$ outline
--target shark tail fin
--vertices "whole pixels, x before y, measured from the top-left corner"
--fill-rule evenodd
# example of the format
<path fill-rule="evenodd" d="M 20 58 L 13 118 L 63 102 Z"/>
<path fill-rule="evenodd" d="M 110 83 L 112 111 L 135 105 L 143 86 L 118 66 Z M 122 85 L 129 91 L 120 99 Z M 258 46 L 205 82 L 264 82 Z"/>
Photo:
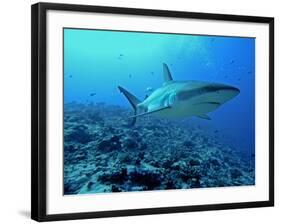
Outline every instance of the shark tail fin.
<path fill-rule="evenodd" d="M 134 110 L 134 115 L 138 114 L 137 113 L 137 106 L 141 101 L 136 97 L 125 89 L 120 86 L 118 86 L 119 91 L 125 96 L 133 108 Z M 136 122 L 136 117 L 133 117 L 133 120 L 131 125 L 133 126 Z"/>

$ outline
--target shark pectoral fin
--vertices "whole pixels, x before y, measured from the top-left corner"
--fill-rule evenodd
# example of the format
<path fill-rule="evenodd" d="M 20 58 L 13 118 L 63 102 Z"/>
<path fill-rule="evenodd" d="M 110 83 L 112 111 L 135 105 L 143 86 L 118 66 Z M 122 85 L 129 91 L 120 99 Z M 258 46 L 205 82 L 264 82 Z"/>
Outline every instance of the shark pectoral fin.
<path fill-rule="evenodd" d="M 159 108 L 151 111 L 139 114 L 134 115 L 129 117 L 130 118 L 134 118 L 146 115 L 155 113 L 161 111 L 168 109 L 172 108 L 170 107 L 172 106 L 167 106 L 165 107 Z"/>
<path fill-rule="evenodd" d="M 200 115 L 197 115 L 197 117 L 208 120 L 212 120 L 211 119 L 208 115 L 204 114 Z"/>

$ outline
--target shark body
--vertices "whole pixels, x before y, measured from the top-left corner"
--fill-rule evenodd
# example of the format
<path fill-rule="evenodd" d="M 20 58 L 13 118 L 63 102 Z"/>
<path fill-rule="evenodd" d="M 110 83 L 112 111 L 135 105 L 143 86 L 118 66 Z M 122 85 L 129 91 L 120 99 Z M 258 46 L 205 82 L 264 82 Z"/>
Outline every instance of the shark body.
<path fill-rule="evenodd" d="M 210 120 L 210 117 L 206 114 L 213 111 L 239 94 L 239 89 L 235 87 L 223 84 L 217 83 L 198 81 L 174 81 L 168 67 L 164 62 L 163 67 L 164 82 L 162 86 L 155 90 L 142 102 L 129 92 L 122 87 L 118 86 L 119 91 L 124 94 L 134 109 L 133 124 L 135 123 L 137 117 L 144 116 L 149 114 L 160 117 L 167 118 L 182 118 L 194 116 Z"/>

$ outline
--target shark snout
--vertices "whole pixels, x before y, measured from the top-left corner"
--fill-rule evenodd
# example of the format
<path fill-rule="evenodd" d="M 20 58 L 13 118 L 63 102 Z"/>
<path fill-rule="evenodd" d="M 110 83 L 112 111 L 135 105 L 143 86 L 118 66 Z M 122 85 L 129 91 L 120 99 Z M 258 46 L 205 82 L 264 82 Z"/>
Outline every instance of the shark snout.
<path fill-rule="evenodd" d="M 230 100 L 235 97 L 240 93 L 240 90 L 237 88 L 233 86 L 221 84 L 214 84 L 209 87 L 211 91 L 209 93 L 215 98 L 217 98 L 217 102 L 222 103 L 223 103 Z M 211 94 L 212 92 L 217 94 Z"/>
<path fill-rule="evenodd" d="M 214 85 L 210 85 L 210 89 L 211 88 L 216 91 L 232 91 L 237 93 L 237 95 L 240 91 L 239 89 L 233 86 L 222 84 L 212 84 Z"/>
<path fill-rule="evenodd" d="M 178 92 L 177 95 L 177 101 L 180 102 L 184 103 L 185 102 L 189 102 L 193 105 L 202 104 L 212 104 L 221 105 L 226 102 L 230 100 L 236 96 L 240 93 L 240 90 L 237 88 L 229 85 L 213 83 L 207 83 L 209 84 L 204 83 L 203 85 L 199 86 L 196 88 L 183 90 Z"/>
<path fill-rule="evenodd" d="M 215 99 L 219 100 L 216 102 L 223 102 L 228 100 L 236 96 L 241 92 L 238 88 L 228 85 L 223 84 L 211 83 L 208 84 L 204 83 L 204 84 L 195 88 L 189 88 L 183 89 L 177 93 L 177 98 L 179 101 L 183 101 L 201 98 L 208 99 Z"/>
<path fill-rule="evenodd" d="M 239 94 L 240 92 L 241 91 L 237 88 L 233 86 L 220 84 L 216 87 L 217 89 L 217 91 L 222 91 L 222 92 L 224 91 L 229 92 L 235 95 L 235 96 Z"/>
<path fill-rule="evenodd" d="M 237 88 L 232 86 L 219 84 L 215 87 L 218 91 L 232 91 L 234 93 L 239 94 L 240 92 L 241 91 Z"/>

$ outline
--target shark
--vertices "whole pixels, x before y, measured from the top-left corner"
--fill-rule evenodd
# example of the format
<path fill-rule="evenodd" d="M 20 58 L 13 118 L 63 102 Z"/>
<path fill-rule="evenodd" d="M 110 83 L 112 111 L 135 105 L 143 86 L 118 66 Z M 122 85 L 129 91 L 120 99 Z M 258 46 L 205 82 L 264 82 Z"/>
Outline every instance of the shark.
<path fill-rule="evenodd" d="M 156 89 L 142 101 L 135 96 L 123 87 L 118 86 L 119 91 L 124 95 L 134 109 L 134 115 L 130 117 L 132 119 L 132 125 L 136 124 L 136 118 L 149 115 L 165 118 L 185 118 L 195 116 L 203 119 L 212 120 L 207 114 L 217 109 L 235 97 L 240 93 L 240 90 L 236 87 L 224 84 L 211 82 L 190 80 L 188 81 L 177 81 L 173 80 L 170 70 L 166 63 L 163 63 L 163 77 L 164 81 L 161 87 Z"/>

